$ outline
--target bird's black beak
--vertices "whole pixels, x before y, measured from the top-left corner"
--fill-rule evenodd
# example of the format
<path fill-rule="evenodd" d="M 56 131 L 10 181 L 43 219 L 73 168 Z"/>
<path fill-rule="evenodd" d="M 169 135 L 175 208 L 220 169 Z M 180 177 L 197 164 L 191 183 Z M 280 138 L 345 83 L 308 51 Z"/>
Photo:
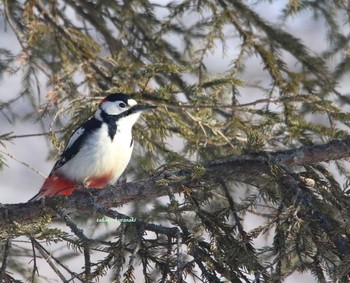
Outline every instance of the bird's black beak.
<path fill-rule="evenodd" d="M 148 110 L 154 109 L 158 107 L 156 106 L 144 104 L 137 104 L 130 109 L 131 110 L 135 113 L 136 112 L 142 112 Z"/>

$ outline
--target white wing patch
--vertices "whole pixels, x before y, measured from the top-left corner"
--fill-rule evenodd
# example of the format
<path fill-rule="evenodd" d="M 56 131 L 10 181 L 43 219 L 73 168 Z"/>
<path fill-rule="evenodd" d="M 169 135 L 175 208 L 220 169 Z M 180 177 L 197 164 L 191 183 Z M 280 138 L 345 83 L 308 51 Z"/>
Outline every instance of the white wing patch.
<path fill-rule="evenodd" d="M 68 144 L 67 144 L 65 149 L 66 149 L 72 146 L 77 139 L 85 132 L 85 128 L 81 127 L 79 128 L 75 131 L 71 137 L 68 142 Z"/>

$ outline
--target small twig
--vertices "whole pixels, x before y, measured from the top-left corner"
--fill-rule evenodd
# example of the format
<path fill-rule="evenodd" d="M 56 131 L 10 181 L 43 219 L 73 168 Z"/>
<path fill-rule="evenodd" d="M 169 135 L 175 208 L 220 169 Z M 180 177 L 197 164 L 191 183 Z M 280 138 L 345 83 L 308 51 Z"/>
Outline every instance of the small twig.
<path fill-rule="evenodd" d="M 125 233 L 126 227 L 125 223 L 121 223 L 120 228 L 121 226 L 121 231 L 119 240 L 120 242 L 120 249 L 121 251 L 117 254 L 119 255 L 118 259 L 118 263 L 116 260 L 114 276 L 114 280 L 113 282 L 119 283 L 121 282 L 121 278 L 122 264 L 123 260 L 120 258 L 124 257 L 125 243 Z"/>
<path fill-rule="evenodd" d="M 90 254 L 90 250 L 88 246 L 85 246 L 84 249 L 84 256 L 85 266 L 85 270 L 84 275 L 85 273 L 85 279 L 88 280 L 90 279 L 91 275 L 91 263 Z"/>
<path fill-rule="evenodd" d="M 241 220 L 237 213 L 234 202 L 230 194 L 230 190 L 225 182 L 221 178 L 220 183 L 220 184 L 225 194 L 227 200 L 229 204 L 229 206 L 235 220 L 235 223 L 241 236 L 244 237 L 247 235 L 246 231 L 245 231 L 241 222 Z"/>
<path fill-rule="evenodd" d="M 58 269 L 52 261 L 51 259 L 53 259 L 57 262 L 62 266 L 65 266 L 62 264 L 47 251 L 40 244 L 40 243 L 33 238 L 32 239 L 32 243 L 49 265 L 51 268 L 59 277 L 64 283 L 68 283 L 69 282 L 65 277 Z M 68 268 L 65 267 L 65 269 L 71 273 Z"/>
<path fill-rule="evenodd" d="M 49 130 L 49 134 L 54 134 L 59 131 L 55 131 L 54 132 L 53 127 L 56 121 L 61 114 L 62 113 L 73 107 L 73 105 L 76 101 L 80 101 L 83 99 L 79 98 L 78 98 L 71 100 L 67 106 L 64 106 L 58 110 L 53 118 L 51 124 L 50 122 Z M 56 147 L 55 147 L 58 153 L 60 150 L 60 149 Z"/>
<path fill-rule="evenodd" d="M 17 38 L 19 43 L 21 44 L 23 50 L 24 49 L 25 50 L 27 46 L 27 36 L 22 32 L 21 27 L 18 21 L 16 21 L 14 17 L 15 13 L 13 13 L 10 9 L 11 6 L 11 2 L 14 4 L 12 5 L 16 5 L 13 1 L 8 0 L 4 0 L 4 5 L 5 9 L 4 10 L 7 20 L 15 34 Z"/>
<path fill-rule="evenodd" d="M 92 243 L 95 243 L 95 241 L 91 239 L 86 236 L 85 235 L 82 229 L 78 228 L 71 218 L 71 217 L 66 214 L 63 209 L 57 209 L 59 210 L 55 210 L 62 219 L 64 220 L 67 225 L 76 236 L 87 244 L 85 245 L 87 246 Z"/>
<path fill-rule="evenodd" d="M 42 133 L 30 134 L 16 135 L 12 135 L 11 137 L 11 135 L 5 138 L 2 139 L 4 140 L 8 140 L 24 138 L 36 137 L 41 136 L 45 136 L 50 135 L 50 132 L 46 132 Z M 57 130 L 59 131 L 55 131 L 55 133 L 59 133 L 63 131 L 64 130 Z"/>
<path fill-rule="evenodd" d="M 177 103 L 173 103 L 166 101 L 160 101 L 160 103 L 167 106 L 172 108 L 189 109 L 231 109 L 235 110 L 251 106 L 255 106 L 259 104 L 275 104 L 289 102 L 309 102 L 309 103 L 313 102 L 307 99 L 309 98 L 303 95 L 298 95 L 296 96 L 282 96 L 278 98 L 269 98 L 257 99 L 257 100 L 245 103 L 239 104 L 234 105 L 234 104 L 212 105 L 202 105 L 204 104 L 198 105 L 188 104 L 179 102 Z"/>
<path fill-rule="evenodd" d="M 166 261 L 166 265 L 169 266 L 171 261 L 172 247 L 172 238 L 171 236 L 167 236 L 167 246 Z M 165 268 L 162 273 L 162 277 L 159 281 L 159 283 L 163 283 L 167 282 L 167 277 L 169 273 L 169 268 Z"/>
<path fill-rule="evenodd" d="M 0 271 L 0 282 L 4 282 L 5 275 L 6 271 L 8 257 L 10 248 L 10 244 L 11 242 L 10 238 L 7 238 L 5 245 L 3 254 L 2 265 Z"/>
<path fill-rule="evenodd" d="M 31 282 L 34 282 L 35 277 L 35 273 L 39 274 L 39 271 L 37 265 L 37 260 L 36 260 L 37 258 L 34 246 L 33 239 L 30 239 L 32 244 L 33 261 L 33 268 L 31 278 Z"/>
<path fill-rule="evenodd" d="M 2 110 L 7 107 L 11 105 L 13 103 L 17 101 L 21 98 L 22 98 L 23 94 L 19 95 L 16 97 L 6 102 L 0 104 L 0 110 Z"/>
<path fill-rule="evenodd" d="M 46 175 L 42 173 L 36 169 L 32 167 L 32 166 L 25 162 L 20 160 L 13 155 L 7 152 L 0 150 L 0 154 L 6 155 L 7 156 L 21 164 L 33 171 L 39 175 L 44 178 L 46 178 Z"/>
<path fill-rule="evenodd" d="M 131 271 L 133 269 L 134 263 L 136 256 L 136 255 L 140 249 L 142 240 L 141 240 L 144 233 L 144 229 L 143 225 L 139 225 L 137 231 L 137 243 L 133 249 L 132 250 L 131 254 L 129 258 L 128 269 L 128 271 Z"/>
<path fill-rule="evenodd" d="M 214 133 L 220 134 L 219 135 L 223 138 L 224 138 L 225 141 L 229 144 L 232 149 L 236 149 L 236 148 L 229 140 L 222 132 L 221 130 L 216 130 L 214 131 L 213 129 Z"/>
<path fill-rule="evenodd" d="M 177 282 L 182 282 L 183 270 L 183 265 L 182 246 L 182 236 L 180 232 L 180 230 L 177 231 L 176 240 L 177 240 L 176 245 L 176 261 L 177 267 L 176 274 Z"/>

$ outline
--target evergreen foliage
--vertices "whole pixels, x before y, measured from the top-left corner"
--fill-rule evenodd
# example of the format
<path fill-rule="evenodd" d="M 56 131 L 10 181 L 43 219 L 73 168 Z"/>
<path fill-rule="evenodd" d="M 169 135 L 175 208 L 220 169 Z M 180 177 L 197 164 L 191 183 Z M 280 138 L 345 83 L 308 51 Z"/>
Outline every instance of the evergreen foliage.
<path fill-rule="evenodd" d="M 6 102 L 0 96 L 0 113 L 13 123 L 28 118 L 41 122 L 43 118 L 52 120 L 48 136 L 58 155 L 71 132 L 93 112 L 100 98 L 111 92 L 131 93 L 136 99 L 159 106 L 155 112 L 146 114 L 133 130 L 138 146 L 128 169 L 136 180 L 156 180 L 154 188 L 170 188 L 162 198 L 130 200 L 128 216 L 99 204 L 93 191 L 91 205 L 97 215 L 71 214 L 64 209 L 65 200 L 55 199 L 39 219 L 33 219 L 32 223 L 9 222 L 0 229 L 1 282 L 49 282 L 54 279 L 66 282 L 272 282 L 281 282 L 291 274 L 309 272 L 319 282 L 350 282 L 350 235 L 349 162 L 319 153 L 314 162 L 290 163 L 279 160 L 275 153 L 280 150 L 309 147 L 339 139 L 349 139 L 350 114 L 344 111 L 350 102 L 348 94 L 340 87 L 349 74 L 350 58 L 349 38 L 350 6 L 347 0 L 327 1 L 291 0 L 284 2 L 278 21 L 271 21 L 268 11 L 262 12 L 258 5 L 281 5 L 280 1 L 260 1 L 198 0 L 169 1 L 65 0 L 0 0 L 0 13 L 9 33 L 14 32 L 21 47 L 17 54 L 0 46 L 0 80 L 6 75 L 21 75 L 21 90 Z M 320 52 L 311 51 L 302 39 L 288 31 L 286 22 L 311 15 L 325 26 L 324 31 L 317 31 L 323 46 Z M 0 131 L 0 168 L 6 163 L 6 144 L 17 137 Z M 225 71 L 216 74 L 208 56 L 220 53 L 228 65 Z M 12 110 L 19 100 L 28 102 L 32 111 L 24 116 Z M 266 77 L 262 82 L 251 75 L 250 62 Z M 95 222 L 102 218 L 124 220 L 111 224 Z M 41 268 L 46 261 L 50 268 L 50 278 Z M 175 142 L 182 145 L 180 150 L 172 149 Z M 228 165 L 234 159 L 236 169 Z M 58 216 L 51 220 L 52 210 Z"/>

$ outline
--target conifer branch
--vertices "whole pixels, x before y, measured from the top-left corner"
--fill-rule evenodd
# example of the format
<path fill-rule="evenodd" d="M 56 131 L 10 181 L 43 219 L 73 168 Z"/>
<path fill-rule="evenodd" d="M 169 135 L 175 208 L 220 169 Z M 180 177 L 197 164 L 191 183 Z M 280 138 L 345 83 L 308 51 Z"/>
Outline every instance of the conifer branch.
<path fill-rule="evenodd" d="M 176 171 L 167 171 L 150 178 L 124 184 L 120 187 L 114 187 L 102 190 L 97 190 L 92 193 L 84 190 L 78 191 L 68 198 L 57 197 L 31 203 L 2 205 L 0 209 L 0 227 L 4 228 L 14 222 L 24 224 L 32 222 L 39 218 L 44 213 L 48 213 L 55 218 L 55 211 L 47 212 L 47 207 L 63 207 L 67 213 L 85 213 L 91 215 L 97 212 L 110 217 L 121 217 L 119 213 L 107 208 L 116 207 L 133 201 L 144 200 L 151 200 L 168 194 L 169 190 L 180 193 L 184 187 L 197 188 L 199 180 L 216 180 L 218 176 L 231 180 L 254 184 L 253 176 L 270 173 L 269 165 L 274 163 L 289 167 L 295 165 L 307 165 L 350 157 L 350 139 L 344 140 L 333 140 L 326 144 L 306 146 L 291 150 L 271 152 L 263 152 L 247 155 L 233 155 L 217 159 L 201 165 L 204 169 L 201 176 L 195 177 L 197 167 Z M 335 228 L 330 220 L 312 204 L 312 200 L 300 190 L 300 180 L 296 179 L 291 172 L 285 172 L 278 180 L 284 187 L 292 192 L 310 212 L 314 214 L 320 225 L 332 239 L 338 249 L 339 254 L 343 256 L 349 254 L 348 243 L 344 237 L 332 234 Z M 173 236 L 179 233 L 177 229 L 163 227 L 158 225 L 142 223 L 145 229 Z"/>
<path fill-rule="evenodd" d="M 268 172 L 268 162 L 273 159 L 283 165 L 287 166 L 316 164 L 316 163 L 342 159 L 350 157 L 350 139 L 333 140 L 325 144 L 310 146 L 305 146 L 295 149 L 272 152 L 261 152 L 248 155 L 232 155 L 217 159 L 202 165 L 205 169 L 203 176 L 204 179 L 215 179 L 217 176 L 229 178 L 235 181 L 245 182 L 254 174 L 259 174 Z M 187 169 L 178 171 L 166 171 L 159 175 L 149 178 L 123 184 L 122 187 L 113 187 L 102 190 L 93 191 L 95 200 L 97 203 L 105 207 L 117 207 L 130 202 L 141 200 L 154 199 L 163 196 L 168 195 L 169 191 L 180 192 L 184 186 L 196 185 L 196 180 L 191 180 L 191 174 L 195 171 L 192 169 Z M 0 227 L 3 227 L 13 222 L 22 223 L 28 223 L 39 218 L 41 214 L 45 211 L 45 207 L 50 207 L 60 201 L 68 213 L 91 213 L 96 212 L 96 207 L 90 207 L 89 194 L 77 191 L 70 197 L 65 199 L 60 197 L 50 198 L 43 201 L 38 201 L 30 203 L 10 204 L 3 204 L 0 209 Z M 106 212 L 99 208 L 99 212 Z M 53 210 L 50 215 L 56 214 Z"/>

